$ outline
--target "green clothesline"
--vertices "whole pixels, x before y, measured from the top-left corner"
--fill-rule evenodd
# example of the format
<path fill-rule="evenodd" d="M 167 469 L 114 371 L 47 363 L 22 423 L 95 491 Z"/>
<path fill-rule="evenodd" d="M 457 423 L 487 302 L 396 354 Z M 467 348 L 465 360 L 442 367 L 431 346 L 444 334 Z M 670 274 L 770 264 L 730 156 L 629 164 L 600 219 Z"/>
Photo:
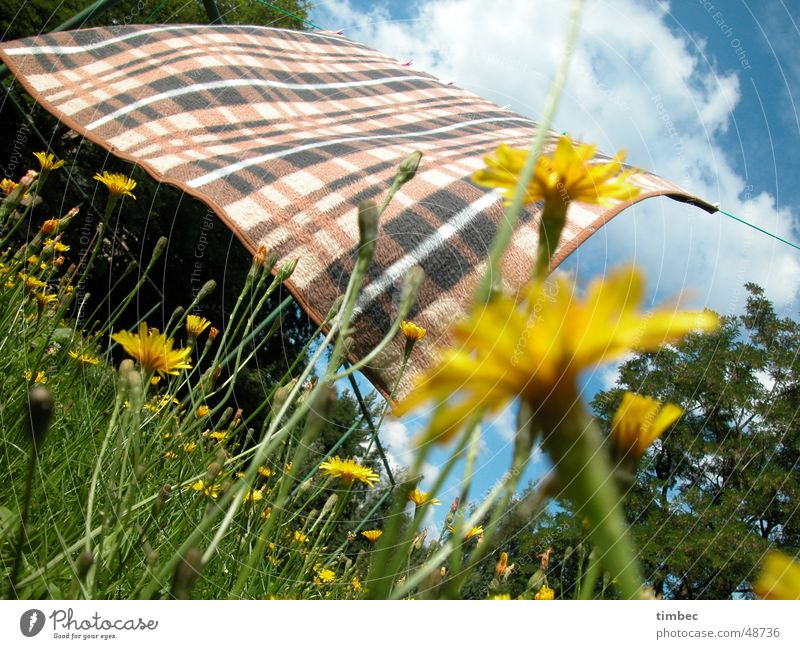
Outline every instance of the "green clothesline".
<path fill-rule="evenodd" d="M 724 210 L 718 208 L 718 212 L 727 216 L 732 219 L 771 237 L 793 248 L 800 250 L 800 246 L 785 239 L 777 235 L 759 227 Z"/>

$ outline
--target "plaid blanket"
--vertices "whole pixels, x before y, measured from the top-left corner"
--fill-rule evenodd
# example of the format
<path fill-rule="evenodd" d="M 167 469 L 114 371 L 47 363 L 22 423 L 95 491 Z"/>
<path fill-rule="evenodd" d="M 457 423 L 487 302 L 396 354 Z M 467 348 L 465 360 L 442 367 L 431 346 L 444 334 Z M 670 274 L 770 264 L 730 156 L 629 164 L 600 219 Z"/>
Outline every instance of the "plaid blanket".
<path fill-rule="evenodd" d="M 412 266 L 420 265 L 426 273 L 413 319 L 431 334 L 418 344 L 397 394 L 408 393 L 413 376 L 435 360 L 434 347 L 447 342 L 448 325 L 465 312 L 481 273 L 502 209 L 500 198 L 468 180 L 499 142 L 527 149 L 537 125 L 532 121 L 355 42 L 327 32 L 308 33 L 262 27 L 185 25 L 86 29 L 0 43 L 0 56 L 31 96 L 66 125 L 123 159 L 139 164 L 156 179 L 176 186 L 208 204 L 252 253 L 263 242 L 283 260 L 299 256 L 299 263 L 287 286 L 308 314 L 318 323 L 344 289 L 355 260 L 358 241 L 356 206 L 361 199 L 382 199 L 401 159 L 418 149 L 425 155 L 416 177 L 400 190 L 382 219 L 374 262 L 358 304 L 351 361 L 363 356 L 384 336 L 396 314 L 403 278 Z M 536 248 L 539 206 L 526 209 L 504 261 L 504 279 L 512 291 L 530 278 Z M 630 203 L 621 203 L 609 208 L 572 204 L 556 264 Z M 385 393 L 399 367 L 404 342 L 398 338 L 370 367 L 366 375 Z M 715 211 L 671 182 L 643 172 L 635 177 L 643 191 L 637 200 L 664 194 Z"/>

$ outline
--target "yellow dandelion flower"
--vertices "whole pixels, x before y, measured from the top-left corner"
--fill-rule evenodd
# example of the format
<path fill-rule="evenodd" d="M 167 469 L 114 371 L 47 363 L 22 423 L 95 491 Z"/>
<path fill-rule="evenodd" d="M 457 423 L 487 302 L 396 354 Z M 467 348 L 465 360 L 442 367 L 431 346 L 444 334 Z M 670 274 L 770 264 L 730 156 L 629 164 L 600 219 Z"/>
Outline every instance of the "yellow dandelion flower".
<path fill-rule="evenodd" d="M 263 478 L 269 478 L 272 474 L 273 473 L 271 469 L 267 467 L 263 466 L 259 466 L 257 469 L 258 474 Z"/>
<path fill-rule="evenodd" d="M 206 404 L 199 406 L 196 411 L 196 413 L 197 417 L 201 418 L 205 417 L 209 414 L 210 410 L 210 409 Z"/>
<path fill-rule="evenodd" d="M 134 180 L 122 174 L 116 173 L 111 173 L 104 171 L 102 175 L 98 173 L 92 178 L 99 181 L 105 185 L 111 195 L 118 196 L 126 195 L 136 199 L 132 192 L 137 184 Z"/>
<path fill-rule="evenodd" d="M 306 535 L 302 532 L 298 530 L 296 530 L 293 535 L 293 540 L 298 543 L 304 543 L 308 542 L 308 536 Z"/>
<path fill-rule="evenodd" d="M 58 219 L 46 219 L 40 228 L 40 233 L 47 235 L 51 235 L 57 232 L 59 227 L 59 223 Z"/>
<path fill-rule="evenodd" d="M 762 565 L 761 573 L 753 588 L 758 597 L 763 599 L 780 600 L 800 600 L 800 562 L 780 552 L 770 551 L 766 556 Z"/>
<path fill-rule="evenodd" d="M 261 501 L 263 498 L 263 494 L 261 490 L 250 489 L 244 494 L 243 499 L 243 503 L 248 503 Z"/>
<path fill-rule="evenodd" d="M 354 480 L 358 480 L 370 486 L 377 482 L 379 478 L 378 474 L 368 467 L 364 466 L 360 464 L 352 458 L 341 459 L 338 455 L 320 464 L 319 470 L 323 472 L 329 476 L 341 479 L 342 485 L 347 486 L 353 483 Z"/>
<path fill-rule="evenodd" d="M 37 278 L 33 276 L 28 275 L 25 273 L 20 272 L 18 275 L 23 282 L 25 288 L 29 293 L 33 293 L 39 289 L 47 286 L 46 282 L 42 281 Z"/>
<path fill-rule="evenodd" d="M 161 380 L 161 376 L 157 375 L 154 375 L 150 380 L 150 385 L 155 386 L 159 384 Z"/>
<path fill-rule="evenodd" d="M 372 543 L 374 543 L 379 539 L 382 534 L 382 530 L 366 530 L 361 532 L 361 535 L 365 537 L 365 538 Z"/>
<path fill-rule="evenodd" d="M 176 453 L 172 451 L 166 451 L 163 457 L 168 460 L 172 460 L 177 458 L 178 457 Z"/>
<path fill-rule="evenodd" d="M 555 593 L 553 589 L 547 586 L 542 586 L 539 590 L 534 597 L 535 600 L 555 600 Z"/>
<path fill-rule="evenodd" d="M 178 375 L 178 370 L 192 368 L 188 360 L 192 348 L 173 349 L 173 340 L 156 329 L 148 329 L 146 323 L 141 323 L 138 335 L 125 331 L 121 331 L 113 335 L 111 339 L 123 346 L 127 354 L 136 359 L 147 373 L 157 372 L 162 375 L 169 374 Z"/>
<path fill-rule="evenodd" d="M 266 520 L 267 519 L 271 516 L 272 508 L 270 507 L 266 507 L 262 512 L 261 517 Z"/>
<path fill-rule="evenodd" d="M 358 592 L 362 590 L 362 585 L 360 581 L 357 577 L 353 577 L 351 581 L 351 586 L 354 591 Z"/>
<path fill-rule="evenodd" d="M 0 190 L 6 195 L 10 195 L 19 184 L 7 178 L 3 178 L 0 182 Z"/>
<path fill-rule="evenodd" d="M 42 172 L 52 171 L 61 167 L 65 164 L 64 160 L 56 161 L 53 153 L 37 152 L 33 154 L 36 157 L 40 164 Z"/>
<path fill-rule="evenodd" d="M 438 505 L 441 503 L 438 499 L 431 497 L 430 493 L 424 492 L 417 488 L 409 493 L 408 499 L 418 507 L 428 503 L 432 505 Z"/>
<path fill-rule="evenodd" d="M 188 315 L 186 321 L 186 328 L 187 332 L 192 339 L 197 339 L 202 333 L 206 329 L 211 325 L 210 321 L 205 318 L 195 315 Z"/>
<path fill-rule="evenodd" d="M 93 355 L 85 352 L 81 352 L 69 351 L 68 355 L 79 363 L 83 365 L 97 365 L 101 363 L 100 359 Z"/>
<path fill-rule="evenodd" d="M 670 403 L 663 404 L 652 398 L 628 392 L 624 396 L 621 404 L 614 416 L 612 424 L 611 441 L 615 456 L 619 460 L 629 456 L 633 460 L 637 461 L 654 441 L 682 415 L 683 411 L 680 407 Z"/>
<path fill-rule="evenodd" d="M 69 252 L 70 246 L 62 243 L 61 241 L 54 239 L 49 238 L 44 241 L 43 247 L 47 249 L 51 249 L 57 253 Z"/>
<path fill-rule="evenodd" d="M 33 293 L 34 298 L 37 300 L 39 307 L 43 309 L 54 302 L 57 302 L 58 298 L 56 294 L 50 294 L 40 291 L 38 291 Z"/>
<path fill-rule="evenodd" d="M 218 499 L 220 489 L 219 485 L 215 484 L 206 485 L 205 481 L 201 479 L 191 485 L 192 489 L 204 495 L 213 499 Z"/>
<path fill-rule="evenodd" d="M 464 539 L 466 541 L 471 539 L 475 537 L 479 537 L 484 534 L 484 530 L 483 526 L 474 526 L 465 534 Z"/>
<path fill-rule="evenodd" d="M 228 431 L 213 431 L 207 436 L 218 441 L 221 442 L 227 439 L 229 435 Z"/>
<path fill-rule="evenodd" d="M 412 322 L 403 320 L 400 326 L 401 331 L 407 340 L 414 342 L 418 341 L 425 337 L 427 333 L 426 329 Z"/>
<path fill-rule="evenodd" d="M 44 371 L 37 371 L 35 376 L 31 370 L 25 370 L 23 373 L 23 377 L 29 382 L 41 384 L 46 384 L 48 380 Z"/>
<path fill-rule="evenodd" d="M 510 600 L 510 594 L 506 593 L 504 594 L 496 594 L 489 597 L 488 599 L 491 600 L 501 601 Z"/>
<path fill-rule="evenodd" d="M 190 441 L 190 442 L 183 444 L 181 448 L 184 452 L 189 453 L 193 452 L 197 447 L 197 443 L 194 441 Z"/>
<path fill-rule="evenodd" d="M 329 569 L 321 569 L 317 574 L 319 578 L 322 582 L 327 584 L 333 582 L 336 576 L 334 572 Z"/>
<path fill-rule="evenodd" d="M 563 416 L 563 405 L 578 401 L 577 375 L 585 368 L 617 359 L 632 350 L 655 350 L 666 344 L 676 342 L 692 331 L 713 330 L 719 326 L 719 317 L 709 311 L 680 311 L 667 308 L 644 313 L 638 308 L 643 299 L 643 278 L 634 267 L 618 270 L 591 283 L 583 300 L 574 294 L 568 279 L 559 277 L 552 286 L 532 281 L 527 290 L 527 299 L 522 303 L 500 295 L 487 305 L 476 307 L 468 317 L 456 325 L 453 332 L 461 346 L 443 352 L 439 364 L 418 379 L 415 391 L 393 411 L 398 416 L 427 401 L 434 400 L 440 404 L 429 423 L 428 438 L 444 443 L 450 440 L 473 412 L 481 408 L 496 412 L 518 395 L 529 402 L 540 417 Z"/>
<path fill-rule="evenodd" d="M 596 153 L 596 146 L 581 144 L 576 147 L 568 137 L 561 136 L 552 157 L 541 155 L 537 162 L 534 175 L 527 188 L 524 202 L 529 203 L 541 200 L 568 203 L 574 200 L 585 203 L 606 204 L 611 200 L 622 199 L 630 200 L 638 196 L 639 190 L 629 182 L 635 170 L 623 170 L 624 151 L 620 151 L 610 162 L 591 162 Z M 485 156 L 484 161 L 487 167 L 474 173 L 472 179 L 477 185 L 503 189 L 506 204 L 511 202 L 528 156 L 528 151 L 500 144 L 494 154 Z"/>

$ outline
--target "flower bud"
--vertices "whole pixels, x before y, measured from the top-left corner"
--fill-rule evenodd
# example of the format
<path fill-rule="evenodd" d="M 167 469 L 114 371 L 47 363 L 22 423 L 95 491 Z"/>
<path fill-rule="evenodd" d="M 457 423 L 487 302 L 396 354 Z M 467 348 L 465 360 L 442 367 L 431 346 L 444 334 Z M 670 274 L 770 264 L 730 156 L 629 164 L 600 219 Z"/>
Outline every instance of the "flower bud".
<path fill-rule="evenodd" d="M 176 599 L 188 599 L 189 596 L 203 568 L 201 551 L 196 548 L 190 548 L 184 555 L 176 567 L 173 577 L 171 592 L 171 596 Z"/>
<path fill-rule="evenodd" d="M 359 203 L 358 210 L 358 218 L 360 245 L 359 254 L 368 261 L 372 258 L 376 245 L 379 212 L 375 202 L 371 200 L 366 200 Z"/>
<path fill-rule="evenodd" d="M 30 437 L 35 449 L 38 449 L 44 441 L 46 435 L 51 421 L 54 405 L 52 396 L 49 390 L 41 384 L 36 384 L 28 391 L 27 414 L 27 426 Z"/>
<path fill-rule="evenodd" d="M 402 160 L 398 168 L 398 171 L 395 178 L 395 183 L 399 185 L 404 184 L 413 178 L 419 166 L 423 154 L 419 151 L 415 151 Z"/>

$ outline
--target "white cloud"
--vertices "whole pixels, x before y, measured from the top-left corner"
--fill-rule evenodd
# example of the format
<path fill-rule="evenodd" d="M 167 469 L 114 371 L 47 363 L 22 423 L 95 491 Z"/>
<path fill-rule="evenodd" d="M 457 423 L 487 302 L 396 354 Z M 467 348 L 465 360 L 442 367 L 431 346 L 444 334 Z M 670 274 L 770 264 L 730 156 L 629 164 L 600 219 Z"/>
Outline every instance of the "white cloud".
<path fill-rule="evenodd" d="M 735 73 L 717 74 L 706 59 L 705 43 L 671 31 L 664 21 L 665 6 L 628 0 L 599 1 L 588 3 L 568 85 L 557 114 L 555 127 L 581 139 L 596 142 L 606 153 L 626 148 L 631 162 L 673 180 L 729 211 L 791 240 L 795 215 L 785 207 L 777 208 L 775 197 L 748 184 L 735 168 L 720 139 L 724 133 L 739 133 L 732 111 L 741 97 L 741 81 Z M 322 24 L 345 28 L 347 36 L 403 60 L 413 57 L 416 67 L 446 79 L 453 79 L 462 87 L 536 119 L 541 113 L 550 78 L 562 53 L 567 25 L 565 3 L 560 0 L 498 0 L 488 5 L 482 0 L 434 0 L 414 6 L 411 20 L 392 21 L 385 8 L 377 7 L 366 13 L 354 9 L 346 0 L 334 0 L 316 10 Z M 631 258 L 645 269 L 651 285 L 662 295 L 689 292 L 695 302 L 729 314 L 743 308 L 745 281 L 761 283 L 780 309 L 795 303 L 800 269 L 796 252 L 721 215 L 712 215 L 666 200 L 650 201 L 619 217 L 616 227 L 607 227 L 595 236 L 605 242 L 604 258 L 594 262 L 612 266 Z M 589 249 L 603 250 L 602 243 Z"/>
<path fill-rule="evenodd" d="M 380 433 L 380 437 L 385 447 L 388 462 L 393 472 L 406 469 L 411 466 L 414 457 L 413 436 L 404 422 L 396 419 L 388 419 L 383 423 Z M 422 471 L 426 486 L 439 476 L 439 467 L 430 463 L 425 463 Z"/>

